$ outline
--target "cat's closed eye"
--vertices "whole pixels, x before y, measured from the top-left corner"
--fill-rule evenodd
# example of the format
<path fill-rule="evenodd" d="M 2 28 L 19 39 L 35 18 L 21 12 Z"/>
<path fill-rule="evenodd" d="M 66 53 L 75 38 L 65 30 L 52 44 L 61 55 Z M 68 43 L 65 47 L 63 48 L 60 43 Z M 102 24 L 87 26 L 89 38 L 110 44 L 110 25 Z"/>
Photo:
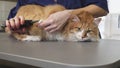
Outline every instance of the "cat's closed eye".
<path fill-rule="evenodd" d="M 77 31 L 81 31 L 81 28 L 79 27 L 75 27 Z"/>
<path fill-rule="evenodd" d="M 93 30 L 89 29 L 86 31 L 88 33 L 92 31 Z"/>
<path fill-rule="evenodd" d="M 81 31 L 81 28 L 79 27 L 75 27 L 71 29 L 70 32 L 71 33 L 73 33 L 77 31 Z"/>

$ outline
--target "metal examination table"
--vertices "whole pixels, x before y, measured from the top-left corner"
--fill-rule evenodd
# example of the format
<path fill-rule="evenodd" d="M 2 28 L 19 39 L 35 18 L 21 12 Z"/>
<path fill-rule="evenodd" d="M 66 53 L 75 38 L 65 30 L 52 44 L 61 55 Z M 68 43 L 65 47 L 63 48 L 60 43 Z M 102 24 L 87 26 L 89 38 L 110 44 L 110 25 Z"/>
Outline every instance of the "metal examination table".
<path fill-rule="evenodd" d="M 4 33 L 0 33 L 0 59 L 2 59 L 17 62 L 25 64 L 28 64 L 34 66 L 46 68 L 116 68 L 120 67 L 120 41 L 116 40 L 101 40 L 97 42 L 57 42 L 53 41 L 41 42 L 24 42 L 18 41 L 10 37 Z"/>

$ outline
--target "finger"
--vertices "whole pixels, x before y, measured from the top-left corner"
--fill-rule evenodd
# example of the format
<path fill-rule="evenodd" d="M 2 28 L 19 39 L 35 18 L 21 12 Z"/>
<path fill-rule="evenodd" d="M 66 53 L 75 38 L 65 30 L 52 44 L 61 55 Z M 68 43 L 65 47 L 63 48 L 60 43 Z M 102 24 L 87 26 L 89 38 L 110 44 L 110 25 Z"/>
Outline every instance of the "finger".
<path fill-rule="evenodd" d="M 9 24 L 10 22 L 10 27 L 14 29 L 15 27 L 15 22 L 13 18 L 11 20 L 10 18 Z"/>
<path fill-rule="evenodd" d="M 40 22 L 41 24 L 43 20 L 39 20 L 36 24 L 36 27 L 40 27 Z"/>
<path fill-rule="evenodd" d="M 18 29 L 20 30 L 14 30 L 14 32 L 18 33 L 22 33 L 22 30 Z"/>
<path fill-rule="evenodd" d="M 16 17 L 14 18 L 15 22 L 15 25 L 17 29 L 20 27 L 20 22 L 18 17 Z"/>
<path fill-rule="evenodd" d="M 51 25 L 49 26 L 44 29 L 45 31 L 49 31 L 53 29 L 57 28 L 57 25 Z"/>
<path fill-rule="evenodd" d="M 10 30 L 10 27 L 9 20 L 6 20 L 6 25 Z"/>
<path fill-rule="evenodd" d="M 22 33 L 25 33 L 26 32 L 26 28 L 22 28 Z"/>
<path fill-rule="evenodd" d="M 40 27 L 46 27 L 50 25 L 55 21 L 52 20 L 46 20 L 39 24 Z"/>
<path fill-rule="evenodd" d="M 14 30 L 14 32 L 18 33 L 22 34 L 20 33 L 25 33 L 25 31 L 22 27 L 22 29 L 18 29 Z"/>
<path fill-rule="evenodd" d="M 56 28 L 49 31 L 51 33 L 55 32 L 59 30 L 59 27 Z"/>
<path fill-rule="evenodd" d="M 19 16 L 20 24 L 23 25 L 25 20 L 23 16 Z"/>

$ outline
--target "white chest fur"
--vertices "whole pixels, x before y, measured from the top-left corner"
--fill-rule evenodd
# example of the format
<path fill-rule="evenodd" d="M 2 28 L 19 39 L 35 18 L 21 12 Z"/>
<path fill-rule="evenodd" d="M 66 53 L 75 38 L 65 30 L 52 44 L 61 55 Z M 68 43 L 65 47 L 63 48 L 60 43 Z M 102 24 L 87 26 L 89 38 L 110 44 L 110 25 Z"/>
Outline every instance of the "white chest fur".
<path fill-rule="evenodd" d="M 27 35 L 26 38 L 23 38 L 22 41 L 40 41 L 41 39 L 41 37 L 39 36 L 33 36 Z"/>
<path fill-rule="evenodd" d="M 80 31 L 78 32 L 72 33 L 70 34 L 66 37 L 60 33 L 46 33 L 46 39 L 48 40 L 52 40 L 65 41 L 87 41 L 88 40 L 95 41 L 97 40 L 93 37 L 91 37 L 88 33 L 87 36 L 88 37 L 82 38 L 82 35 L 84 31 Z M 21 40 L 24 41 L 41 41 L 42 37 L 38 36 L 31 36 L 29 35 L 25 38 Z"/>
<path fill-rule="evenodd" d="M 48 40 L 53 40 L 64 41 L 65 40 L 64 36 L 60 33 L 47 33 L 47 36 Z"/>

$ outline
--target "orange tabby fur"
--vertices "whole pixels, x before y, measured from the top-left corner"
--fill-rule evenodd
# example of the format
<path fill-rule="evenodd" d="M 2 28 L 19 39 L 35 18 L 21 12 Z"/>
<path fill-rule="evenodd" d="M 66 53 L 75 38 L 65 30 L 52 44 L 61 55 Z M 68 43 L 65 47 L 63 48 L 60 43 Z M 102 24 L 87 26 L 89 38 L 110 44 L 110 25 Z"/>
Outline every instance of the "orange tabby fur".
<path fill-rule="evenodd" d="M 94 22 L 94 18 L 93 17 L 90 13 L 84 11 L 79 13 L 77 11 L 77 15 L 75 14 L 76 12 L 73 12 L 73 17 L 72 15 L 70 19 L 68 19 L 68 20 L 64 27 L 63 28 L 60 32 L 52 34 L 50 34 L 46 32 L 41 28 L 37 27 L 36 26 L 37 23 L 35 23 L 31 26 L 27 28 L 27 32 L 24 34 L 20 34 L 16 32 L 12 32 L 7 28 L 6 27 L 6 32 L 12 35 L 17 39 L 22 41 L 33 41 L 48 40 L 55 40 L 70 41 L 82 41 L 91 40 L 89 39 L 93 38 L 92 41 L 95 41 L 99 39 L 99 31 L 97 26 Z M 43 7 L 44 6 L 34 5 L 24 5 L 26 6 L 22 6 L 18 11 L 16 15 L 17 16 L 24 16 L 25 18 L 25 20 L 42 20 L 40 19 L 44 20 L 51 14 L 56 12 L 65 10 L 66 9 L 62 6 L 60 5 L 51 5 Z M 29 40 L 27 38 L 27 36 L 30 36 L 37 37 L 37 39 Z M 89 38 L 85 38 L 88 37 L 88 36 L 90 35 L 90 37 Z"/>

